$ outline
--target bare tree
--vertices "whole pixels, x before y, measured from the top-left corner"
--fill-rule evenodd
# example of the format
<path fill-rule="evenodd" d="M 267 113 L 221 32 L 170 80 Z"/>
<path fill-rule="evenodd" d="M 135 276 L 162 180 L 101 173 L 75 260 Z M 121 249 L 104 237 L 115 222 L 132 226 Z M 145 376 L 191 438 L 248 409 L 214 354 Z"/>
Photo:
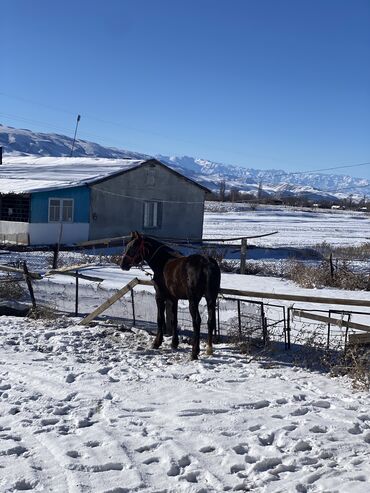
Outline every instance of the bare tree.
<path fill-rule="evenodd" d="M 225 201 L 226 189 L 226 183 L 224 179 L 220 181 L 219 188 L 219 197 L 220 201 L 224 202 Z"/>

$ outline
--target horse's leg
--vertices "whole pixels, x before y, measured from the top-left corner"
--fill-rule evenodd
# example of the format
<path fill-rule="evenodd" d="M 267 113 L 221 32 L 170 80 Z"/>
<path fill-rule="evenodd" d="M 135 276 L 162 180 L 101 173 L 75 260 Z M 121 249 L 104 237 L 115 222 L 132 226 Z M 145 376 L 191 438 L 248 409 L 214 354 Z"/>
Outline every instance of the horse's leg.
<path fill-rule="evenodd" d="M 191 359 L 194 360 L 198 359 L 198 357 L 200 350 L 200 329 L 201 319 L 198 307 L 200 299 L 189 299 L 189 308 L 193 323 L 194 339 L 193 338 L 192 354 Z"/>
<path fill-rule="evenodd" d="M 208 355 L 212 355 L 213 353 L 213 336 L 216 332 L 216 302 L 214 299 L 206 297 L 208 313 L 208 319 L 207 323 L 208 329 L 208 337 L 206 353 Z"/>
<path fill-rule="evenodd" d="M 154 349 L 158 349 L 162 343 L 163 341 L 163 334 L 165 323 L 165 300 L 159 297 L 156 297 L 157 309 L 157 327 L 158 325 L 157 333 L 156 337 L 154 341 L 153 346 Z"/>
<path fill-rule="evenodd" d="M 167 330 L 170 329 L 170 333 L 172 336 L 172 341 L 171 345 L 173 349 L 177 349 L 179 342 L 177 327 L 178 319 L 177 321 L 178 300 L 174 300 L 170 299 L 172 300 L 167 300 L 166 305 L 166 314 Z"/>

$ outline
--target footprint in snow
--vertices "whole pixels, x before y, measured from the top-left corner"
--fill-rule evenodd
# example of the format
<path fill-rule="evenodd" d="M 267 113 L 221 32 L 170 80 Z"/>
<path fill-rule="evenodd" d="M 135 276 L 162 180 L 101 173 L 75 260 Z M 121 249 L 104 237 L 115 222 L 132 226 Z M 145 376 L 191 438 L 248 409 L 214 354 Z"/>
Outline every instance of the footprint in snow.
<path fill-rule="evenodd" d="M 139 447 L 140 448 L 134 449 L 138 452 L 141 453 L 154 450 L 155 449 L 159 446 L 159 443 L 157 442 L 155 442 L 153 443 Z"/>
<path fill-rule="evenodd" d="M 144 460 L 142 463 L 146 465 L 150 465 L 154 463 L 159 463 L 160 461 L 159 457 L 153 456 L 154 457 L 150 457 Z"/>
<path fill-rule="evenodd" d="M 230 472 L 231 474 L 235 474 L 239 472 L 244 471 L 246 468 L 245 464 L 235 464 L 230 467 Z"/>
<path fill-rule="evenodd" d="M 67 456 L 75 459 L 81 457 L 80 453 L 78 451 L 74 450 L 69 450 L 71 451 L 67 451 L 66 454 Z"/>
<path fill-rule="evenodd" d="M 328 431 L 326 426 L 322 426 L 316 425 L 308 430 L 314 433 L 319 433 L 323 434 L 328 432 L 326 431 Z"/>
<path fill-rule="evenodd" d="M 300 407 L 302 408 L 298 408 L 290 414 L 292 415 L 290 416 L 301 416 L 307 414 L 309 412 L 308 408 L 304 407 Z"/>
<path fill-rule="evenodd" d="M 38 483 L 36 480 L 31 481 L 24 478 L 17 480 L 12 489 L 12 491 L 21 491 L 30 490 L 35 489 Z"/>
<path fill-rule="evenodd" d="M 331 406 L 330 402 L 329 402 L 326 400 L 317 400 L 319 401 L 314 401 L 311 403 L 313 407 L 318 407 L 326 409 L 330 408 Z"/>
<path fill-rule="evenodd" d="M 247 446 L 242 444 L 239 444 L 234 447 L 233 448 L 234 452 L 239 455 L 244 455 L 248 453 L 248 448 Z"/>
<path fill-rule="evenodd" d="M 273 469 L 277 466 L 282 463 L 282 462 L 281 458 L 275 457 L 277 458 L 266 458 L 256 463 L 253 469 L 258 472 L 264 472 Z"/>
<path fill-rule="evenodd" d="M 211 453 L 215 451 L 215 447 L 211 446 L 205 446 L 201 448 L 200 447 L 199 452 L 204 453 Z"/>
<path fill-rule="evenodd" d="M 258 438 L 259 441 L 262 446 L 270 446 L 272 445 L 274 441 L 275 435 L 274 433 L 270 433 L 270 434 L 259 435 Z"/>
<path fill-rule="evenodd" d="M 288 400 L 285 398 L 280 398 L 276 400 L 276 403 L 280 405 L 283 405 L 288 403 Z"/>
<path fill-rule="evenodd" d="M 0 456 L 6 456 L 15 455 L 19 457 L 20 456 L 29 451 L 28 450 L 28 449 L 22 446 L 18 445 L 19 446 L 12 447 L 6 450 L 2 451 L 0 451 Z"/>
<path fill-rule="evenodd" d="M 299 440 L 294 447 L 294 451 L 297 452 L 301 452 L 308 451 L 312 450 L 312 446 L 307 442 L 303 440 Z"/>
<path fill-rule="evenodd" d="M 101 445 L 99 441 L 93 440 L 86 442 L 83 444 L 87 447 L 91 448 L 95 448 Z"/>
<path fill-rule="evenodd" d="M 185 455 L 177 461 L 173 461 L 171 462 L 169 470 L 167 471 L 167 475 L 170 476 L 179 476 L 181 472 L 181 469 L 183 469 L 190 465 L 191 463 L 189 456 Z"/>
<path fill-rule="evenodd" d="M 200 473 L 200 471 L 191 471 L 179 477 L 179 479 L 184 480 L 185 480 L 190 483 L 197 483 L 198 481 L 198 479 L 197 478 Z"/>
<path fill-rule="evenodd" d="M 360 426 L 359 423 L 354 423 L 353 427 L 352 427 L 348 429 L 348 433 L 349 433 L 353 435 L 358 435 L 363 433 L 363 431 Z"/>
<path fill-rule="evenodd" d="M 67 374 L 65 381 L 68 383 L 73 383 L 75 381 L 76 377 L 76 375 L 72 373 L 68 373 L 70 374 Z"/>

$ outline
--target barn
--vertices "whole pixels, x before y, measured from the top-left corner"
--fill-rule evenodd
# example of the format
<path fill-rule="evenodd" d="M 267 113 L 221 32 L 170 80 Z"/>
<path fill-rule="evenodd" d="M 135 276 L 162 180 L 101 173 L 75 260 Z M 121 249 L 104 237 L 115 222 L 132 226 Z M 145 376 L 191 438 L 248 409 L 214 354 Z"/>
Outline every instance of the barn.
<path fill-rule="evenodd" d="M 133 230 L 164 238 L 201 238 L 202 234 L 205 195 L 209 190 L 184 176 L 156 159 L 141 160 L 123 159 L 48 157 L 29 157 L 8 157 L 0 167 L 0 242 L 31 245 L 54 244 L 72 244 L 85 241 L 126 235 Z"/>

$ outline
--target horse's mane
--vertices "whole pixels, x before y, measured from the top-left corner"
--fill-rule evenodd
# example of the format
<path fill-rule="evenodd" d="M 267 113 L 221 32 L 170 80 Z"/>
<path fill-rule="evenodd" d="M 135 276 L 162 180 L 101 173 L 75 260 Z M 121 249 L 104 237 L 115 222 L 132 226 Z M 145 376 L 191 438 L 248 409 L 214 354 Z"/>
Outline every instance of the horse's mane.
<path fill-rule="evenodd" d="M 154 246 L 152 247 L 159 249 L 160 247 L 161 252 L 165 252 L 167 254 L 172 257 L 183 257 L 183 255 L 178 251 L 172 248 L 166 244 L 162 242 L 161 242 L 154 238 L 150 236 L 145 235 L 145 239 L 150 241 L 150 243 Z"/>

